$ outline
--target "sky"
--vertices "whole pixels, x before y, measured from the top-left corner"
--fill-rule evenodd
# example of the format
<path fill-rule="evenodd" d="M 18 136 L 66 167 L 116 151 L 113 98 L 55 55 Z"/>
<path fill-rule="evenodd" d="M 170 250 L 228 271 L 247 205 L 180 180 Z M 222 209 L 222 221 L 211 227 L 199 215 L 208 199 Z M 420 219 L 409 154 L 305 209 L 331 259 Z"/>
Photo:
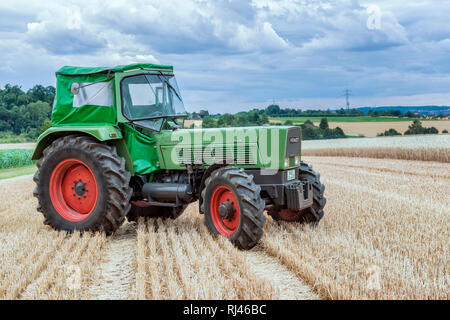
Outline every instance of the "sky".
<path fill-rule="evenodd" d="M 313 0 L 214 0 L 52 1 L 19 1 L 0 2 L 0 86 L 10 83 L 21 85 L 24 90 L 36 84 L 55 85 L 55 71 L 64 65 L 87 66 L 110 66 L 139 62 L 146 62 L 173 65 L 187 110 L 191 112 L 206 109 L 213 113 L 231 113 L 254 108 L 262 108 L 274 102 L 283 107 L 310 109 L 339 108 L 345 106 L 344 89 L 351 89 L 350 107 L 392 105 L 450 105 L 450 1 L 350 0 L 325 1 Z"/>

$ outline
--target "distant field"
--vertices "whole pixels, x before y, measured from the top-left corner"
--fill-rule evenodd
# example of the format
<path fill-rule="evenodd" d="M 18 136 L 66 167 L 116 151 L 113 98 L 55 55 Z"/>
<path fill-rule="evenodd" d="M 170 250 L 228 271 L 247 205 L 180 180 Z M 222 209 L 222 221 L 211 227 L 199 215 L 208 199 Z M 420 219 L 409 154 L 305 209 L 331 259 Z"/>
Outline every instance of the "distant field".
<path fill-rule="evenodd" d="M 408 129 L 414 119 L 405 118 L 383 117 L 372 117 L 363 116 L 359 117 L 327 117 L 330 128 L 340 127 L 347 135 L 354 136 L 363 135 L 367 137 L 375 137 L 379 134 L 391 128 L 396 129 L 398 132 L 403 133 Z M 283 123 L 287 120 L 291 120 L 295 124 L 299 124 L 303 123 L 308 119 L 318 126 L 322 117 L 291 117 L 273 118 L 273 117 L 268 120 L 272 123 Z M 423 127 L 436 127 L 441 134 L 443 130 L 450 131 L 450 120 L 423 120 Z"/>
<path fill-rule="evenodd" d="M 378 134 L 383 132 L 392 128 L 403 134 L 407 130 L 409 125 L 411 125 L 411 122 L 397 121 L 399 122 L 330 122 L 329 124 L 330 128 L 340 127 L 347 135 L 354 136 L 363 135 L 366 137 L 376 137 Z M 423 127 L 434 127 L 438 129 L 440 134 L 444 130 L 450 131 L 450 121 L 442 121 L 429 121 L 423 122 Z M 319 125 L 318 121 L 315 125 Z"/>
<path fill-rule="evenodd" d="M 356 116 L 358 117 L 327 117 L 328 122 L 411 122 L 416 119 L 410 118 L 384 117 Z M 324 117 L 270 117 L 268 121 L 275 123 L 279 122 L 283 123 L 287 120 L 291 120 L 295 123 L 303 123 L 307 120 L 314 122 L 319 122 Z M 441 121 L 441 120 L 434 120 L 422 119 L 419 121 Z M 442 120 L 443 122 L 447 120 Z"/>
<path fill-rule="evenodd" d="M 318 140 L 302 141 L 302 154 L 306 156 L 337 156 L 354 157 L 377 158 L 430 161 L 434 161 L 448 163 L 450 162 L 450 135 L 430 135 L 426 136 L 413 136 L 387 137 L 352 139 Z"/>
<path fill-rule="evenodd" d="M 450 148 L 450 135 L 417 135 L 413 136 L 383 137 L 371 138 L 349 139 L 312 140 L 302 141 L 302 150 L 318 149 L 341 148 L 346 148 L 365 147 L 369 148 L 384 147 L 392 147 L 390 148 L 400 147 L 413 149 L 421 146 L 431 148 Z"/>

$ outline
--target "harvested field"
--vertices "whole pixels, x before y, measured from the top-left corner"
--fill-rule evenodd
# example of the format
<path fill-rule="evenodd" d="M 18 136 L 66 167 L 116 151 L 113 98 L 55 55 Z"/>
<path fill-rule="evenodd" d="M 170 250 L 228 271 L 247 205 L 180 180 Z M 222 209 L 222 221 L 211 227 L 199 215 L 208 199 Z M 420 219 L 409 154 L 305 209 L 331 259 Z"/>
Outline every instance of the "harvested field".
<path fill-rule="evenodd" d="M 194 203 L 177 221 L 141 220 L 137 223 L 126 223 L 115 235 L 108 237 L 98 234 L 69 234 L 54 231 L 42 223 L 43 217 L 35 211 L 36 201 L 32 196 L 34 186 L 30 176 L 1 181 L 0 187 L 0 299 L 110 299 L 318 299 L 449 299 L 449 221 L 450 165 L 446 163 L 360 158 L 304 157 L 319 171 L 326 186 L 326 215 L 317 228 L 304 227 L 297 224 L 277 223 L 268 218 L 262 242 L 250 252 L 239 251 L 223 238 L 213 239 L 208 233 Z"/>
<path fill-rule="evenodd" d="M 408 127 L 413 122 L 401 121 L 397 121 L 395 122 L 330 122 L 329 124 L 330 128 L 340 127 L 347 135 L 356 136 L 361 134 L 367 137 L 376 137 L 378 133 L 383 133 L 383 132 L 392 128 L 403 134 L 408 128 Z M 425 127 L 434 127 L 439 130 L 439 134 L 444 130 L 450 131 L 450 121 L 446 120 L 437 120 L 435 121 L 423 121 L 422 124 Z M 319 121 L 315 125 L 319 126 Z"/>
<path fill-rule="evenodd" d="M 387 137 L 355 139 L 344 139 L 326 140 L 302 141 L 302 154 L 306 156 L 358 157 L 365 158 L 395 159 L 406 160 L 432 161 L 450 163 L 450 135 L 432 135 L 430 136 Z"/>
<path fill-rule="evenodd" d="M 425 161 L 432 161 L 448 163 L 450 162 L 450 148 L 418 148 L 414 149 L 408 148 L 398 148 L 378 147 L 376 148 L 341 148 L 315 149 L 305 150 L 304 155 L 309 156 L 347 157 L 373 158 L 388 159 L 414 160 Z"/>

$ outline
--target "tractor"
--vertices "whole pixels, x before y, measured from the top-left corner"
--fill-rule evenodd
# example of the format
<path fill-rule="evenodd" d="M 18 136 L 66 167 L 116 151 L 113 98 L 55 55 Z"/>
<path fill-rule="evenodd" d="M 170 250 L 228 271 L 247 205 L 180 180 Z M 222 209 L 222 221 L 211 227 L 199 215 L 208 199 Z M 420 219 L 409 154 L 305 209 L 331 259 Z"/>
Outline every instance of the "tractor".
<path fill-rule="evenodd" d="M 37 210 L 43 214 L 45 224 L 57 230 L 99 231 L 110 235 L 120 227 L 126 219 L 131 222 L 141 217 L 171 219 L 179 217 L 190 203 L 199 201 L 199 214 L 204 214 L 204 222 L 211 234 L 225 236 L 237 247 L 244 250 L 253 248 L 261 238 L 266 220 L 265 211 L 273 220 L 305 223 L 315 225 L 322 219 L 326 201 L 319 174 L 301 160 L 301 128 L 294 126 L 267 126 L 232 128 L 182 128 L 187 115 L 172 66 L 142 63 L 109 67 L 63 67 L 56 72 L 57 85 L 51 118 L 52 126 L 39 136 L 32 158 L 37 161 L 38 170 L 33 178 L 36 184 L 34 195 L 38 200 Z"/>

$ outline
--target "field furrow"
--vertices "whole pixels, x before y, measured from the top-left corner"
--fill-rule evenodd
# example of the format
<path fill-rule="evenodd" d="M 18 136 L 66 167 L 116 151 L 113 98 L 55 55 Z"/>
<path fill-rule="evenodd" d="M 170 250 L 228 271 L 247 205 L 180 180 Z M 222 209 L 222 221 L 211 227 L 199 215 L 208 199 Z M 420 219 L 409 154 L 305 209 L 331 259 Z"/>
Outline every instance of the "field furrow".
<path fill-rule="evenodd" d="M 321 299 L 320 295 L 314 292 L 311 287 L 294 272 L 284 265 L 280 259 L 274 257 L 264 249 L 264 246 L 259 245 L 252 250 L 244 253 L 248 265 L 251 271 L 262 278 L 270 282 L 276 289 L 279 293 L 279 298 L 286 300 L 302 300 Z"/>
<path fill-rule="evenodd" d="M 110 236 L 104 246 L 97 249 L 101 250 L 101 254 L 98 259 L 102 262 L 97 266 L 96 270 L 92 270 L 94 275 L 92 285 L 87 288 L 87 298 L 108 300 L 111 299 L 130 299 L 135 297 L 136 283 L 135 279 L 136 275 L 135 267 L 136 251 L 136 234 L 135 225 L 131 224 L 124 224 L 114 235 Z"/>
<path fill-rule="evenodd" d="M 251 299 L 274 298 L 278 297 L 278 293 L 269 281 L 252 272 L 251 268 L 247 262 L 244 253 L 236 249 L 226 240 L 221 238 L 215 239 L 211 237 L 198 213 L 198 208 L 196 203 L 187 209 L 185 214 L 176 220 L 145 220 L 141 219 L 138 225 L 137 278 L 146 280 L 138 289 L 138 298 L 155 299 L 159 298 L 166 299 Z"/>

